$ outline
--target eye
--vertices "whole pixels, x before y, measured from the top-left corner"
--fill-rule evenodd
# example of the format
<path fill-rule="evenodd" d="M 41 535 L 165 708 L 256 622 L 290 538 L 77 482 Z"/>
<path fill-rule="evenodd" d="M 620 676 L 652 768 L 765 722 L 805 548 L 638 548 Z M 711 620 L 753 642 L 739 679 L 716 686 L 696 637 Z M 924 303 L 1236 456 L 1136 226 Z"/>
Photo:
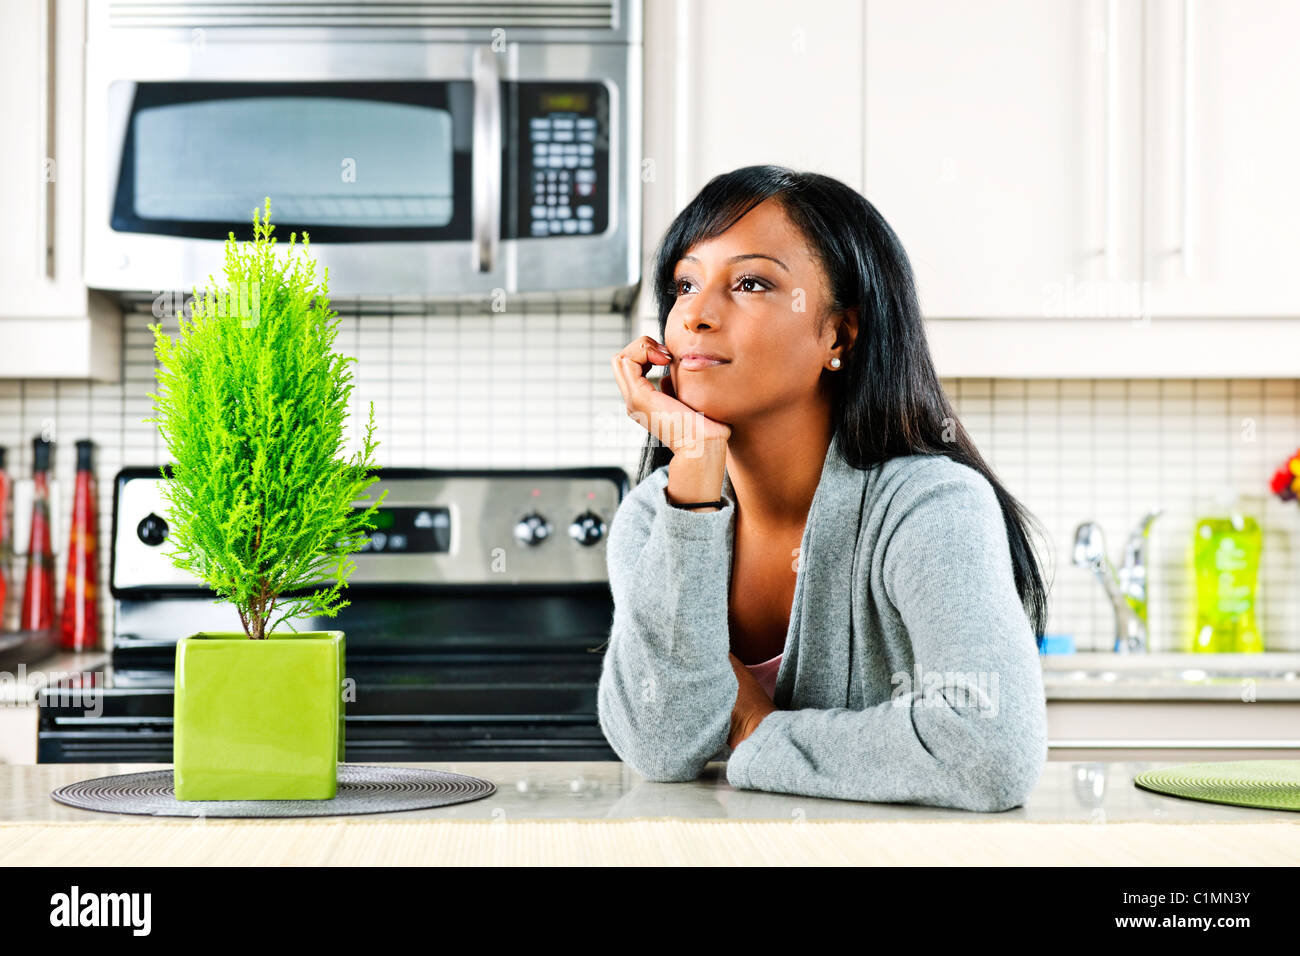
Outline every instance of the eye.
<path fill-rule="evenodd" d="M 757 284 L 760 287 L 756 289 L 746 289 L 743 291 L 755 292 L 765 291 L 769 286 L 765 281 L 757 277 L 747 275 L 740 278 L 737 284 L 742 286 L 749 283 Z"/>

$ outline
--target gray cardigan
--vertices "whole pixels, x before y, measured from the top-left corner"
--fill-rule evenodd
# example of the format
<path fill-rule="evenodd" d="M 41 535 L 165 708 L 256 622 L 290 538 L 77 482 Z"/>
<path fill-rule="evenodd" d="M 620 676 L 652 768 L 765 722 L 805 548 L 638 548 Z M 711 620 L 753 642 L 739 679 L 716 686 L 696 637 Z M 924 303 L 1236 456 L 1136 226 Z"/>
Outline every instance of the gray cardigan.
<path fill-rule="evenodd" d="M 723 480 L 724 509 L 714 512 L 685 511 L 668 505 L 666 464 L 634 487 L 614 514 L 607 541 L 607 564 L 615 611 L 598 687 L 598 719 L 609 744 L 624 762 L 650 781 L 694 780 L 710 760 L 726 758 L 726 780 L 735 787 L 821 797 L 999 811 L 1021 805 L 1038 780 L 1046 760 L 1046 710 L 1040 665 L 1032 628 L 1015 588 L 1004 520 L 991 485 L 982 474 L 943 455 L 904 455 L 862 471 L 846 464 L 833 437 L 804 530 L 790 622 L 770 713 L 734 751 L 726 745 L 738 684 L 730 662 L 728 606 L 735 498 L 728 475 Z"/>

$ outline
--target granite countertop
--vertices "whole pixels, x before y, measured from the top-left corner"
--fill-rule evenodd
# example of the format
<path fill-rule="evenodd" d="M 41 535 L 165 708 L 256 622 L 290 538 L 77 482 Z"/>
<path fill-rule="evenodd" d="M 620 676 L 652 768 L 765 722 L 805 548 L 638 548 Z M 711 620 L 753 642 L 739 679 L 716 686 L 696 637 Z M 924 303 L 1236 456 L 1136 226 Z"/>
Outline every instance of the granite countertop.
<path fill-rule="evenodd" d="M 680 783 L 650 783 L 622 763 L 613 762 L 580 762 L 387 763 L 383 765 L 429 768 L 467 774 L 492 781 L 498 789 L 491 796 L 469 803 L 416 811 L 309 819 L 354 822 L 403 819 L 458 820 L 574 820 L 605 821 L 635 818 L 673 818 L 693 820 L 770 820 L 1004 822 L 1065 823 L 1300 823 L 1300 813 L 1228 806 L 1161 795 L 1135 787 L 1132 777 L 1143 771 L 1188 762 L 1048 762 L 1039 784 L 1024 806 L 1001 813 L 985 813 L 915 805 L 857 802 L 731 788 L 725 777 L 725 762 L 710 763 L 697 780 Z M 169 764 L 44 764 L 36 765 L 0 765 L 0 822 L 55 821 L 155 823 L 168 818 L 100 813 L 73 808 L 54 801 L 49 794 L 55 787 L 99 776 L 167 768 Z"/>

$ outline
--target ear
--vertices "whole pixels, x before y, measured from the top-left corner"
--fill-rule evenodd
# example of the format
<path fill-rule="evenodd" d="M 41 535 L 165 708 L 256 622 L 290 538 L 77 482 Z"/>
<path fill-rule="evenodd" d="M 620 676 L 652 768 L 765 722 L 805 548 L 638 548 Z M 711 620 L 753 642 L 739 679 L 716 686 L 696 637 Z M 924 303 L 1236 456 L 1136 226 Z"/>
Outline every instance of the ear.
<path fill-rule="evenodd" d="M 840 313 L 841 317 L 837 329 L 836 345 L 842 345 L 846 352 L 852 349 L 857 336 L 859 323 L 859 310 L 854 308 L 844 310 Z"/>

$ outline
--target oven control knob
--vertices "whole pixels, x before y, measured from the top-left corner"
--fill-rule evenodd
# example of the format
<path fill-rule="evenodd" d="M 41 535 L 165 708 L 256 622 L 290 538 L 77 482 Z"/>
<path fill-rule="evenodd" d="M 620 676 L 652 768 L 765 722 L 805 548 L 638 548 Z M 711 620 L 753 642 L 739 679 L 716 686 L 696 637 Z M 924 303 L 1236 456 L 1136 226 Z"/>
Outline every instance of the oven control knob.
<path fill-rule="evenodd" d="M 540 544 L 548 537 L 550 530 L 550 525 L 543 517 L 534 511 L 518 521 L 514 529 L 514 535 L 518 543 L 523 546 L 534 546 Z"/>
<path fill-rule="evenodd" d="M 142 519 L 137 528 L 137 535 L 142 542 L 151 546 L 158 546 L 168 537 L 169 528 L 165 520 L 156 514 L 152 513 Z"/>
<path fill-rule="evenodd" d="M 570 526 L 570 535 L 580 544 L 584 546 L 593 546 L 603 539 L 606 531 L 606 526 L 600 516 L 591 511 L 587 511 L 577 517 Z"/>

